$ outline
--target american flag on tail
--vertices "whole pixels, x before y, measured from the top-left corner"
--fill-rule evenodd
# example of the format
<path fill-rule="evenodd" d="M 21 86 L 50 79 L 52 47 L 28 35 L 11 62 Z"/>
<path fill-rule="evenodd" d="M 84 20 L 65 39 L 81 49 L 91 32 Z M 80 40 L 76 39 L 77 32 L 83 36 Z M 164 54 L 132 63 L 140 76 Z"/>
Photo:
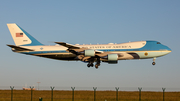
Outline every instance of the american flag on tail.
<path fill-rule="evenodd" d="M 23 37 L 23 33 L 16 33 L 16 37 Z"/>

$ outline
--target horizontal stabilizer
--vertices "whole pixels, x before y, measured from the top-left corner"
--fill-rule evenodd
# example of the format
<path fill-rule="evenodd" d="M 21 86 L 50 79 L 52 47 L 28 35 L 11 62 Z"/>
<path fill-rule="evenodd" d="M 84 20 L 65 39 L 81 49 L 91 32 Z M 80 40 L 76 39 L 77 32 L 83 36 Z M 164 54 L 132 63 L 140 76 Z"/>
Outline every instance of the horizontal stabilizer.
<path fill-rule="evenodd" d="M 19 47 L 21 46 L 8 45 L 6 46 L 8 46 L 15 49 L 17 51 L 33 51 L 35 50 L 25 48 Z"/>

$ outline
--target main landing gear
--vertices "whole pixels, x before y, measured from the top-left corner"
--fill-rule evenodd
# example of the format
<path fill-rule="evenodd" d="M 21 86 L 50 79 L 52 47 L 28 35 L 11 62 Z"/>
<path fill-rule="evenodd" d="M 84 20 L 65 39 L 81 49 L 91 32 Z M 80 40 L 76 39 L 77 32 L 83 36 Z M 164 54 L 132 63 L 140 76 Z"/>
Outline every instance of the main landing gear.
<path fill-rule="evenodd" d="M 100 58 L 97 58 L 97 62 L 95 66 L 95 67 L 97 70 L 100 65 Z"/>
<path fill-rule="evenodd" d="M 157 64 L 155 62 L 156 56 L 153 60 L 152 65 L 153 65 Z"/>
<path fill-rule="evenodd" d="M 95 66 L 95 67 L 97 70 L 100 65 L 100 62 L 98 65 L 98 62 Z"/>
<path fill-rule="evenodd" d="M 93 63 L 89 63 L 88 62 L 87 67 L 93 67 L 95 65 Z"/>
<path fill-rule="evenodd" d="M 100 65 L 100 58 L 97 58 L 97 64 L 96 62 L 95 67 L 97 70 Z M 93 62 L 89 62 L 87 65 L 87 67 L 93 67 L 94 66 Z"/>
<path fill-rule="evenodd" d="M 89 63 L 88 62 L 87 67 L 93 67 L 95 65 L 93 63 Z M 95 67 L 97 70 L 100 65 L 100 63 L 96 63 L 95 66 Z"/>

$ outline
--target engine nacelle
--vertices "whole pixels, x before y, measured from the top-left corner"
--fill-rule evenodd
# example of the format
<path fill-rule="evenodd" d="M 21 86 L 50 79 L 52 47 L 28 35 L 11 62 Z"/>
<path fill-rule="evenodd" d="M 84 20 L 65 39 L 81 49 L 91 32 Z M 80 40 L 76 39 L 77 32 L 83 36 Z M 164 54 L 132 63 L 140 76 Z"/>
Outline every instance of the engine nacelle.
<path fill-rule="evenodd" d="M 87 56 L 95 56 L 95 51 L 93 50 L 84 50 L 84 55 Z"/>
<path fill-rule="evenodd" d="M 108 54 L 108 61 L 117 61 L 118 59 L 118 54 Z"/>
<path fill-rule="evenodd" d="M 114 64 L 118 63 L 118 54 L 108 54 L 107 57 L 109 65 L 110 64 Z"/>

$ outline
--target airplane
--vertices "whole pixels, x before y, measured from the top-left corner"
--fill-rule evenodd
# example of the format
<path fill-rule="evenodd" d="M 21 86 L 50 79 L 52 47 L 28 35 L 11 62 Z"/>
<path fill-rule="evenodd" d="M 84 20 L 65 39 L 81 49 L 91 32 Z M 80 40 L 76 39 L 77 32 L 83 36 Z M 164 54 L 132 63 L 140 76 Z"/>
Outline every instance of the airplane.
<path fill-rule="evenodd" d="M 48 58 L 53 59 L 69 61 L 82 61 L 86 63 L 87 63 L 87 67 L 92 67 L 94 66 L 94 62 L 96 62 L 95 66 L 96 70 L 100 65 L 101 62 L 105 62 L 111 64 L 117 64 L 119 59 L 120 60 L 143 59 L 145 59 L 153 58 L 152 66 L 153 65 L 155 65 L 155 58 L 163 56 L 169 54 L 171 51 L 171 49 L 157 41 L 141 41 L 122 43 L 118 44 L 114 43 L 104 44 L 93 44 L 83 45 L 75 44 L 75 45 L 63 42 L 53 42 L 57 45 L 51 46 L 45 45 L 41 43 L 32 36 L 18 25 L 14 23 L 10 23 L 6 25 L 8 26 L 8 27 L 15 44 L 16 45 L 11 45 L 7 44 L 7 46 L 11 47 L 12 51 L 15 52 L 24 54 Z"/>

